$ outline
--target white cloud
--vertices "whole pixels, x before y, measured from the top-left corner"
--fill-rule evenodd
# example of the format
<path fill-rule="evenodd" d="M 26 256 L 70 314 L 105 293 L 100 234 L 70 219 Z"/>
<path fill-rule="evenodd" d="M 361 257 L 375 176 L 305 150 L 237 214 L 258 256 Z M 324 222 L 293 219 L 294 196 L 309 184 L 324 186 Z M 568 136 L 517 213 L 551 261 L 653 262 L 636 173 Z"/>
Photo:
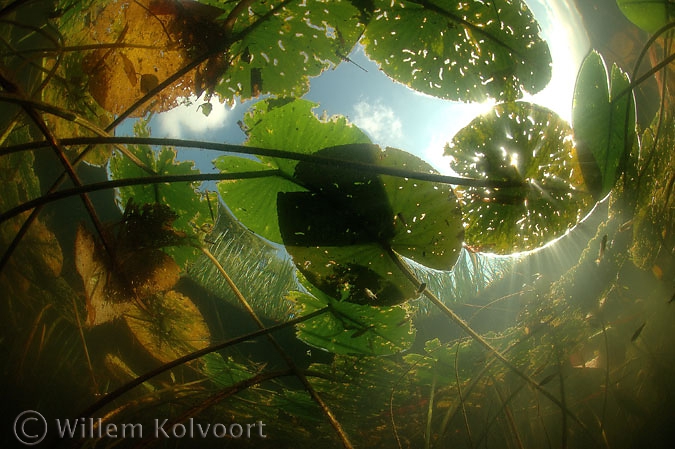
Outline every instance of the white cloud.
<path fill-rule="evenodd" d="M 171 110 L 157 115 L 153 121 L 153 134 L 171 138 L 197 138 L 206 133 L 212 133 L 218 131 L 226 126 L 229 114 L 233 108 L 224 104 L 219 103 L 216 99 L 211 99 L 210 103 L 212 108 L 210 114 L 206 117 L 202 112 L 202 104 L 205 103 L 204 96 L 198 99 L 194 96 L 189 98 L 186 104 L 178 106 Z"/>
<path fill-rule="evenodd" d="M 354 105 L 353 109 L 354 111 L 351 121 L 368 134 L 374 142 L 386 146 L 398 146 L 403 135 L 402 130 L 402 122 L 395 114 L 391 107 L 385 106 L 378 101 L 372 103 L 362 100 Z"/>

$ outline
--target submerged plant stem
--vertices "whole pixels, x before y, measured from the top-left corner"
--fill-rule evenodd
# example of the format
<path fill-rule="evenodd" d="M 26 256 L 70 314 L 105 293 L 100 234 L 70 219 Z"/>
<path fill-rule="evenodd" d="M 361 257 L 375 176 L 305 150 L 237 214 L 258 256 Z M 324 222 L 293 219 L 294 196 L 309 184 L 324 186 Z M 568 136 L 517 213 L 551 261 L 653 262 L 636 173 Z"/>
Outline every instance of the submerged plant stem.
<path fill-rule="evenodd" d="M 514 181 L 476 179 L 445 175 L 431 172 L 419 172 L 397 167 L 391 167 L 311 154 L 307 154 L 282 150 L 212 142 L 166 138 L 138 137 L 114 136 L 116 137 L 88 137 L 68 138 L 60 140 L 63 145 L 129 144 L 136 145 L 167 146 L 184 148 L 203 149 L 226 152 L 278 158 L 311 163 L 347 170 L 357 170 L 378 175 L 386 175 L 432 182 L 470 187 L 507 188 L 512 187 L 526 187 L 523 183 Z M 47 142 L 43 141 L 2 148 L 2 152 L 13 152 L 39 148 L 48 146 Z"/>
<path fill-rule="evenodd" d="M 301 372 L 295 363 L 273 336 L 266 332 L 266 337 L 279 353 L 293 373 L 301 382 L 312 398 L 319 406 L 331 425 L 335 430 L 346 449 L 354 449 L 347 434 L 338 420 L 325 402 L 309 382 L 303 372 Z M 264 325 L 248 302 L 242 294 L 219 262 L 207 249 L 202 247 L 201 250 L 214 264 L 226 281 L 239 301 L 255 322 L 258 327 L 265 329 Z"/>
<path fill-rule="evenodd" d="M 92 380 L 94 387 L 95 392 L 98 394 L 100 393 L 98 383 L 95 376 L 93 366 L 89 352 L 88 346 L 86 340 L 83 330 L 82 323 L 78 309 L 76 301 L 74 296 L 71 296 L 73 308 L 77 324 L 79 336 L 81 340 L 85 357 L 87 362 L 88 367 Z"/>
<path fill-rule="evenodd" d="M 588 433 L 589 432 L 586 426 L 572 411 L 567 408 L 565 404 L 546 390 L 537 382 L 527 374 L 517 367 L 459 316 L 448 307 L 434 294 L 428 289 L 424 289 L 424 295 L 437 307 L 456 324 L 468 335 L 487 350 L 491 355 L 497 359 L 515 374 L 523 379 L 528 384 L 539 392 L 561 409 L 562 412 L 567 414 Z M 416 289 L 420 287 L 421 283 L 412 271 L 405 263 L 398 254 L 388 247 L 387 250 L 391 258 L 401 271 L 405 273 Z"/>
<path fill-rule="evenodd" d="M 31 100 L 19 97 L 15 95 L 0 92 L 0 101 L 18 104 L 22 106 L 27 106 L 44 111 L 50 114 L 67 120 L 85 128 L 91 131 L 102 138 L 112 137 L 109 133 L 88 120 L 72 112 L 56 106 L 39 101 Z M 140 168 L 150 175 L 157 174 L 125 147 L 120 144 L 113 144 L 113 146 Z M 0 156 L 4 154 L 11 154 L 12 151 L 7 151 L 7 148 L 0 148 Z"/>
<path fill-rule="evenodd" d="M 427 409 L 427 415 L 425 435 L 425 449 L 429 449 L 431 441 L 431 433 L 433 413 L 434 401 L 435 391 L 436 389 L 437 373 L 438 372 L 434 371 L 429 397 L 429 401 Z"/>
<path fill-rule="evenodd" d="M 272 326 L 215 344 L 191 353 L 165 364 L 138 377 L 115 390 L 107 394 L 90 406 L 77 416 L 85 418 L 91 417 L 96 412 L 131 390 L 149 380 L 169 370 L 206 355 L 249 340 L 283 329 L 290 327 L 313 318 L 327 312 L 327 307 L 315 311 L 306 315 Z"/>
<path fill-rule="evenodd" d="M 21 107 L 38 128 L 45 138 L 49 146 L 53 151 L 64 168 L 65 172 L 76 187 L 81 187 L 82 183 L 75 171 L 73 164 L 68 160 L 62 143 L 54 136 L 37 110 L 28 104 L 22 104 Z M 80 197 L 91 219 L 105 249 L 111 256 L 112 260 L 115 260 L 113 248 L 106 239 L 102 223 L 98 217 L 92 202 L 86 194 L 82 193 Z M 5 77 L 0 72 L 0 84 L 4 89 L 21 97 L 26 97 L 20 87 Z"/>
<path fill-rule="evenodd" d="M 174 182 L 189 182 L 222 180 L 256 178 L 275 176 L 279 173 L 277 170 L 266 170 L 264 171 L 244 172 L 235 174 L 227 173 L 196 174 L 190 175 L 163 175 L 134 178 L 130 178 L 89 184 L 78 187 L 66 189 L 54 192 L 26 202 L 8 210 L 0 214 L 0 223 L 12 218 L 26 211 L 33 209 L 37 210 L 46 204 L 62 199 L 87 193 L 103 190 L 136 185 L 143 185 L 158 184 Z M 0 263 L 0 268 L 5 264 Z"/>

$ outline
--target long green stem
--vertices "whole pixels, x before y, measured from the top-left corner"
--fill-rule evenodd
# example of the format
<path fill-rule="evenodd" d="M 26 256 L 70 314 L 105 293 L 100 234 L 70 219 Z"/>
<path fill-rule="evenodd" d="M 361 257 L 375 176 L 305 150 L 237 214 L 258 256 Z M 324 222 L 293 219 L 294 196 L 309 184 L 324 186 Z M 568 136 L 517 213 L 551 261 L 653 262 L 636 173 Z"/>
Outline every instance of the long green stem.
<path fill-rule="evenodd" d="M 267 338 L 284 360 L 287 365 L 301 382 L 313 400 L 317 403 L 321 410 L 337 433 L 343 445 L 347 449 L 354 449 L 347 434 L 338 420 L 332 411 L 314 388 L 305 375 L 297 366 L 293 360 L 273 336 L 267 333 Z M 264 329 L 264 325 L 246 299 L 239 290 L 217 259 L 206 249 L 202 247 L 202 252 L 208 257 L 226 281 L 241 304 L 254 321 L 259 328 Z"/>
<path fill-rule="evenodd" d="M 424 295 L 437 307 L 456 324 L 468 335 L 487 350 L 490 354 L 498 360 L 511 371 L 522 379 L 533 388 L 538 391 L 557 406 L 565 413 L 566 413 L 588 433 L 588 430 L 586 426 L 567 406 L 545 389 L 535 380 L 516 366 L 471 327 L 458 315 L 448 307 L 434 294 L 428 289 L 424 289 Z M 387 248 L 390 258 L 409 279 L 418 290 L 422 284 L 412 271 L 399 256 L 391 248 Z"/>
<path fill-rule="evenodd" d="M 445 175 L 432 172 L 419 172 L 402 168 L 385 166 L 324 156 L 316 154 L 307 154 L 275 149 L 201 141 L 164 138 L 114 136 L 116 137 L 83 137 L 62 139 L 61 142 L 66 145 L 125 144 L 137 145 L 168 146 L 186 148 L 201 149 L 243 154 L 271 157 L 318 164 L 336 168 L 357 170 L 380 175 L 387 175 L 433 182 L 471 187 L 505 188 L 514 187 L 525 187 L 523 183 L 511 181 L 476 179 Z M 0 155 L 7 153 L 39 148 L 47 146 L 47 142 L 33 142 L 0 149 Z M 353 144 L 357 145 L 372 145 L 370 144 Z"/>
<path fill-rule="evenodd" d="M 501 404 L 501 410 L 503 410 L 508 426 L 512 433 L 516 443 L 518 449 L 524 449 L 524 448 L 511 408 L 509 404 L 511 396 L 506 401 L 503 396 L 495 379 L 493 377 L 493 386 L 499 400 Z M 565 416 L 565 413 L 562 415 Z"/>
<path fill-rule="evenodd" d="M 144 49 L 161 50 L 165 48 L 154 45 L 149 45 L 118 42 L 111 43 L 103 43 L 83 45 L 67 46 L 63 46 L 59 48 L 46 47 L 40 48 L 33 48 L 18 50 L 14 50 L 6 52 L 0 53 L 0 57 L 12 56 L 16 56 L 24 54 L 39 53 L 50 55 L 56 53 L 64 53 L 82 51 L 101 49 L 120 48 L 124 49 L 129 48 Z"/>
<path fill-rule="evenodd" d="M 621 98 L 631 92 L 640 84 L 663 68 L 665 66 L 671 62 L 674 55 L 666 59 L 637 79 L 635 78 L 642 62 L 652 44 L 659 38 L 666 33 L 675 28 L 675 22 L 671 22 L 658 30 L 650 37 L 643 47 L 640 54 L 636 60 L 633 70 L 633 82 L 625 89 L 619 93 L 616 97 L 612 99 L 612 102 Z"/>
<path fill-rule="evenodd" d="M 434 370 L 429 397 L 429 401 L 427 409 L 427 413 L 425 435 L 425 449 L 429 449 L 431 443 L 432 423 L 434 403 L 434 399 L 436 387 L 437 374 Z"/>
<path fill-rule="evenodd" d="M 218 173 L 183 175 L 160 175 L 134 178 L 130 178 L 94 183 L 72 188 L 60 190 L 23 203 L 0 214 L 0 223 L 1 223 L 31 209 L 38 209 L 46 204 L 66 198 L 92 192 L 136 185 L 143 185 L 160 184 L 176 182 L 192 182 L 226 180 L 258 178 L 275 176 L 279 173 L 276 169 L 270 170 L 235 173 Z"/>
<path fill-rule="evenodd" d="M 76 187 L 82 187 L 82 184 L 72 164 L 65 154 L 65 149 L 59 140 L 51 131 L 37 110 L 28 104 L 21 105 L 26 114 L 33 122 L 43 135 L 59 161 L 64 168 L 67 175 Z M 80 197 L 94 225 L 104 247 L 114 260 L 114 249 L 107 241 L 102 224 L 97 215 L 92 202 L 85 193 L 81 193 Z M 19 85 L 10 80 L 0 73 L 0 83 L 5 90 L 20 97 L 26 97 Z"/>

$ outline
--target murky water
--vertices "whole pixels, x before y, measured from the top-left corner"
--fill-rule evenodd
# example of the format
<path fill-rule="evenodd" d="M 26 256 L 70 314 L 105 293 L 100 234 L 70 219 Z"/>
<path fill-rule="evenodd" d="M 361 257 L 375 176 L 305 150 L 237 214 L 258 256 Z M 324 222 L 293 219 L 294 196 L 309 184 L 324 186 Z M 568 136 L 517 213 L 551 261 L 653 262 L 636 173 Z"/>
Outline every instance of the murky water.
<path fill-rule="evenodd" d="M 3 447 L 168 447 L 597 448 L 671 447 L 675 246 L 671 8 L 666 2 L 643 7 L 613 0 L 540 2 L 216 1 L 55 2 L 31 0 L 0 3 L 0 254 Z"/>

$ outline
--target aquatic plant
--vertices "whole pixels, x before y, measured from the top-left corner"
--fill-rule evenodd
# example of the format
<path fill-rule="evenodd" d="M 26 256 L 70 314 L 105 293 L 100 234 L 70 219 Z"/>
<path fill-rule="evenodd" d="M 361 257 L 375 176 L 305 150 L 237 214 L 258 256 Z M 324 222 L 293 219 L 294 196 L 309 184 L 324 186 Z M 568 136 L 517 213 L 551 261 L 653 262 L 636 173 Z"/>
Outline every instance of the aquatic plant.
<path fill-rule="evenodd" d="M 195 419 L 205 423 L 264 421 L 268 438 L 237 439 L 237 444 L 276 447 L 633 447 L 638 442 L 660 448 L 671 442 L 667 421 L 671 393 L 674 188 L 671 21 L 651 18 L 626 2 L 617 2 L 630 18 L 653 33 L 632 68 L 606 67 L 601 53 L 590 51 L 578 74 L 571 125 L 546 108 L 521 100 L 549 83 L 551 57 L 533 16 L 523 1 L 494 2 L 380 1 L 219 1 L 50 2 L 17 0 L 1 3 L 0 128 L 0 283 L 3 289 L 3 383 L 8 386 L 8 423 L 23 409 L 39 409 L 48 417 L 101 418 L 101 423 L 168 421 L 167 428 Z M 456 176 L 440 175 L 426 162 L 400 149 L 379 147 L 344 117 L 318 118 L 306 99 L 309 79 L 346 60 L 357 43 L 395 81 L 432 96 L 468 102 L 494 100 L 499 103 L 459 132 L 444 148 Z M 240 126 L 248 138 L 243 145 L 153 137 L 146 119 L 176 105 L 188 94 L 230 102 L 265 96 L 250 108 Z M 654 77 L 660 88 L 658 113 L 644 131 L 636 123 L 635 88 Z M 199 149 L 221 151 L 213 172 L 202 173 L 183 156 Z M 577 259 L 533 277 L 573 239 L 580 241 Z M 88 438 L 77 443 L 86 446 L 144 446 L 163 442 Z M 129 117 L 138 117 L 132 138 L 113 133 Z M 206 181 L 217 182 L 217 192 L 202 188 Z M 652 67 L 641 69 L 647 53 Z M 186 444 L 223 444 L 209 440 Z"/>

